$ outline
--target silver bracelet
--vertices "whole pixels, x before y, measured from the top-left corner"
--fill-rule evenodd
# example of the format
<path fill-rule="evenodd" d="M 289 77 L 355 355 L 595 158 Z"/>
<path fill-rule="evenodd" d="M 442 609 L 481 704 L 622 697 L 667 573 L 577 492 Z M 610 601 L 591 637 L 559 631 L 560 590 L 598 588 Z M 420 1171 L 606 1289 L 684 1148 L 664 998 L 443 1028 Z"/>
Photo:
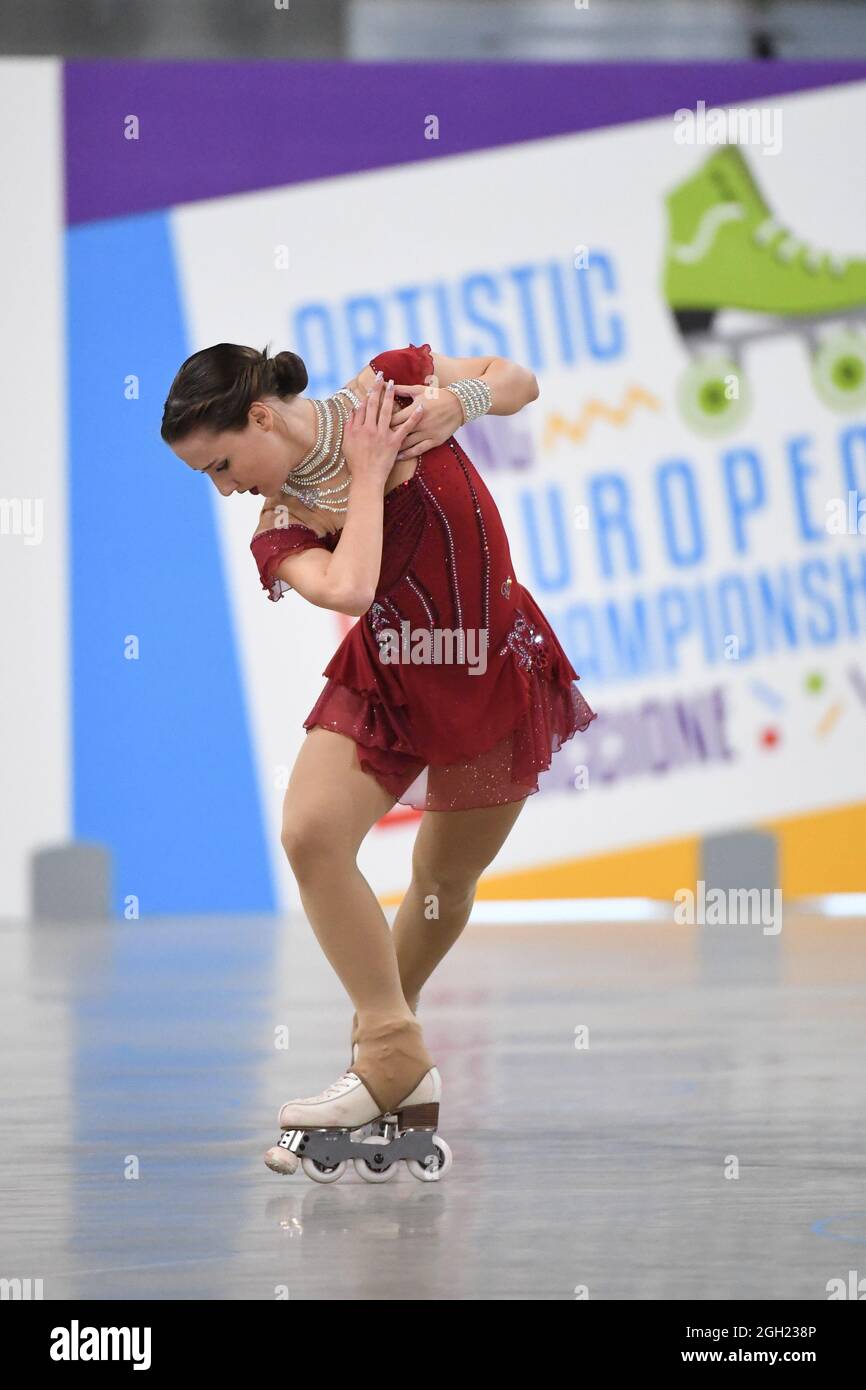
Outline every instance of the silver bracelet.
<path fill-rule="evenodd" d="M 467 378 L 453 382 L 446 389 L 450 390 L 460 401 L 463 411 L 465 423 L 478 418 L 489 412 L 492 404 L 492 396 L 489 385 L 481 378 Z"/>

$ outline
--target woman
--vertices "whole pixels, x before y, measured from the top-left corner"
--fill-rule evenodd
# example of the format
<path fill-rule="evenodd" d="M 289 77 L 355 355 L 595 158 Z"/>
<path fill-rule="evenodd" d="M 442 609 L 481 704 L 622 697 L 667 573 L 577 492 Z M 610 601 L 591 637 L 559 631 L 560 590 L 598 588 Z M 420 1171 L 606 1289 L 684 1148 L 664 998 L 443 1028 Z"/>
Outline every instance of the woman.
<path fill-rule="evenodd" d="M 498 508 L 454 433 L 463 423 L 485 413 L 514 414 L 539 395 L 533 373 L 500 357 L 454 358 L 431 352 L 428 344 L 380 353 L 342 390 L 322 401 L 301 397 L 309 377 L 299 356 L 219 343 L 184 362 L 166 400 L 161 436 L 190 468 L 208 474 L 223 497 L 247 491 L 267 496 L 251 546 L 267 596 L 276 602 L 290 587 L 316 606 L 359 617 L 324 671 L 328 681 L 303 726 L 308 730 L 286 790 L 281 837 L 313 931 L 355 1005 L 350 1069 L 322 1094 L 281 1107 L 282 1140 L 264 1159 L 276 1171 L 293 1172 L 302 1152 L 305 1171 L 322 1181 L 340 1175 L 349 1156 L 371 1181 L 396 1171 L 396 1159 L 405 1157 L 418 1176 L 436 1175 L 448 1161 L 447 1144 L 434 1137 L 442 1085 L 415 1017 L 421 988 L 468 921 L 478 879 L 502 846 L 555 750 L 595 717 L 577 687 L 578 677 L 530 593 L 517 581 Z M 391 929 L 355 858 L 365 835 L 397 801 L 424 809 L 412 856 L 412 880 Z M 350 1133 L 378 1121 L 378 1151 L 363 1163 Z"/>

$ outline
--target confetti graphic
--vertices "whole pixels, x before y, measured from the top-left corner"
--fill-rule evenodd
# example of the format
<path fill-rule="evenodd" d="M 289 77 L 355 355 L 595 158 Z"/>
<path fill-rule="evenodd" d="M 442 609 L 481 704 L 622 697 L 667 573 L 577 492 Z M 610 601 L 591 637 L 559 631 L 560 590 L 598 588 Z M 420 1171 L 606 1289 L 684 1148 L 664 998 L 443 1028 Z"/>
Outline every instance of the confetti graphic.
<path fill-rule="evenodd" d="M 853 687 L 862 703 L 866 704 L 866 678 L 858 667 L 852 665 L 848 671 L 849 678 Z"/>
<path fill-rule="evenodd" d="M 610 406 L 599 400 L 589 400 L 576 421 L 570 421 L 556 411 L 548 417 L 543 440 L 544 448 L 550 448 L 560 436 L 575 444 L 583 442 L 595 420 L 603 420 L 617 427 L 622 427 L 630 421 L 635 412 L 635 407 L 640 404 L 657 413 L 661 408 L 660 400 L 641 387 L 631 387 L 627 390 L 621 407 Z"/>
<path fill-rule="evenodd" d="M 750 686 L 752 694 L 758 699 L 764 703 L 775 709 L 780 710 L 785 707 L 785 700 L 780 694 L 762 682 L 753 681 Z"/>
<path fill-rule="evenodd" d="M 825 736 L 835 725 L 843 709 L 842 702 L 835 702 L 825 714 L 817 727 L 816 732 L 817 736 Z"/>
<path fill-rule="evenodd" d="M 810 693 L 816 694 L 821 692 L 825 685 L 825 678 L 822 673 L 816 672 L 810 672 L 805 679 L 805 689 Z"/>

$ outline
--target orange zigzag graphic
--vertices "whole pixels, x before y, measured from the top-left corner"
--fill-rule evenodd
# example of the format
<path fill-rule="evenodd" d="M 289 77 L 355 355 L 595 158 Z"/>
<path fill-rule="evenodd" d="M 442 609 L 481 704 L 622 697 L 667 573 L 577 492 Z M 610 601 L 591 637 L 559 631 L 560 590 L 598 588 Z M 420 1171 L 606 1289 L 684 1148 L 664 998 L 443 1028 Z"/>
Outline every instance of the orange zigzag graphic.
<path fill-rule="evenodd" d="M 548 417 L 542 445 L 549 449 L 561 435 L 576 443 L 580 442 L 588 433 L 593 422 L 598 419 L 605 420 L 620 428 L 629 422 L 637 406 L 642 405 L 654 411 L 662 409 L 660 400 L 642 387 L 633 386 L 628 389 L 620 407 L 610 406 L 599 400 L 589 400 L 577 420 L 572 422 L 555 412 Z"/>

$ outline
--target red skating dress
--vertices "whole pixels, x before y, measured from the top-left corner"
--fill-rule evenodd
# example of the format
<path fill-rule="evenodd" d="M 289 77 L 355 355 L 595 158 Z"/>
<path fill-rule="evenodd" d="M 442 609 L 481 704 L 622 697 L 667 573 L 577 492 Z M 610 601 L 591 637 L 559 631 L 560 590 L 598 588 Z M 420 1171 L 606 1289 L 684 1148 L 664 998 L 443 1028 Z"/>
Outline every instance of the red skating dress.
<path fill-rule="evenodd" d="M 414 475 L 385 494 L 382 566 L 374 603 L 349 632 L 322 673 L 328 680 L 303 726 L 333 729 L 355 740 L 361 766 L 401 803 L 423 810 L 464 810 L 517 801 L 538 790 L 538 777 L 564 742 L 596 718 L 577 686 L 578 677 L 531 593 L 518 582 L 499 510 L 474 465 L 453 437 L 419 457 Z M 260 533 L 251 544 L 263 587 L 274 602 L 290 587 L 273 573 L 288 553 L 315 545 L 333 552 L 341 532 L 320 536 L 300 522 Z M 369 364 L 399 384 L 423 384 L 434 370 L 429 345 L 379 353 Z M 462 652 L 455 639 L 435 639 L 445 629 L 462 631 L 466 639 Z"/>

